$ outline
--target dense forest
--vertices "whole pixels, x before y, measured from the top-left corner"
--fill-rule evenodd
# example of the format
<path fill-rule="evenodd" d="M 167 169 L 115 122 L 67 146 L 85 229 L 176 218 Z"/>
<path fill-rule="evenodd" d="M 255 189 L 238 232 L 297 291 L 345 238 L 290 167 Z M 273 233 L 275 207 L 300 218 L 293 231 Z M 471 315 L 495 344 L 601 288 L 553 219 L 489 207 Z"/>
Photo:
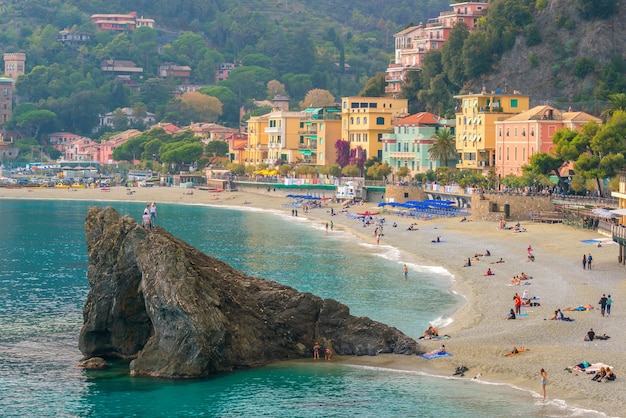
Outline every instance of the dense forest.
<path fill-rule="evenodd" d="M 436 0 L 384 2 L 380 0 L 363 0 L 355 7 L 347 2 L 319 1 L 313 4 L 300 0 L 213 1 L 199 0 L 136 0 L 130 5 L 119 0 L 0 0 L 0 52 L 23 52 L 27 54 L 26 73 L 16 83 L 18 103 L 12 120 L 4 126 L 18 136 L 42 138 L 47 131 L 64 130 L 97 138 L 106 131 L 94 132 L 100 114 L 129 106 L 139 115 L 149 112 L 155 113 L 157 120 L 186 124 L 192 121 L 216 121 L 233 127 L 239 124 L 239 108 L 252 109 L 251 101 L 271 98 L 277 94 L 287 94 L 294 109 L 312 89 L 328 90 L 336 98 L 358 94 L 376 96 L 384 93 L 384 70 L 392 59 L 394 50 L 393 35 L 404 27 L 431 19 L 449 8 L 449 1 Z M 411 112 L 426 110 L 448 116 L 454 111 L 454 97 L 469 84 L 499 70 L 499 58 L 522 40 L 530 47 L 543 44 L 542 29 L 536 22 L 537 17 L 551 8 L 549 0 L 491 0 L 487 17 L 481 19 L 479 30 L 469 33 L 465 25 L 459 24 L 442 50 L 428 52 L 422 72 L 413 73 L 405 83 L 403 94 L 409 100 Z M 574 76 L 588 77 L 595 74 L 603 87 L 587 94 L 602 99 L 623 89 L 626 82 L 623 59 L 614 57 L 601 67 L 584 56 L 572 64 Z M 89 15 L 96 13 L 127 13 L 131 11 L 156 20 L 155 29 L 145 28 L 119 33 L 96 31 Z M 608 0 L 593 2 L 593 8 L 584 0 L 567 0 L 573 15 L 557 17 L 566 29 L 582 19 L 600 21 L 611 17 L 624 1 Z M 172 98 L 177 86 L 175 80 L 157 78 L 158 68 L 163 62 L 191 66 L 193 83 L 206 86 L 197 93 Z M 132 85 L 102 71 L 99 64 L 106 59 L 129 60 L 144 69 L 143 76 L 133 76 Z M 90 41 L 78 47 L 67 46 L 56 41 L 57 33 L 66 27 L 90 35 Z M 226 80 L 214 86 L 214 67 L 221 62 L 241 62 Z"/>

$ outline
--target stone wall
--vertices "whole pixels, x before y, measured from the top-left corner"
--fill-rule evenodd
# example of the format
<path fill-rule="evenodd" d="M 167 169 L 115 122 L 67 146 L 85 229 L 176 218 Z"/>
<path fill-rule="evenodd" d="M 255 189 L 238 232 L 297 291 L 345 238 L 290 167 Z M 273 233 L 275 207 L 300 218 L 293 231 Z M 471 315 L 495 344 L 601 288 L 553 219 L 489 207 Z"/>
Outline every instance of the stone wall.
<path fill-rule="evenodd" d="M 403 186 L 387 185 L 384 197 L 387 202 L 393 201 L 394 202 L 403 203 L 409 200 L 422 201 L 428 199 L 426 194 L 423 189 L 419 187 L 409 186 Z"/>
<path fill-rule="evenodd" d="M 555 211 L 554 205 L 549 196 L 521 196 L 488 194 L 477 194 L 472 197 L 472 213 L 471 217 L 476 220 L 493 221 L 498 221 L 504 217 L 507 221 L 525 221 L 530 220 L 530 211 Z M 508 213 L 508 216 L 504 216 Z"/>

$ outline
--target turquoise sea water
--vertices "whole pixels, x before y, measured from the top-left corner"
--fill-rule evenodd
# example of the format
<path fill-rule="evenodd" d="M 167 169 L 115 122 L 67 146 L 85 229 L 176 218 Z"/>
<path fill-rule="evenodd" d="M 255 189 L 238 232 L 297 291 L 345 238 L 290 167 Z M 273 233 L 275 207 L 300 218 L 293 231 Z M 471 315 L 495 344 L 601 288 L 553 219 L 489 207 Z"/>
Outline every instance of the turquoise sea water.
<path fill-rule="evenodd" d="M 144 206 L 136 203 L 106 202 L 0 200 L 0 292 L 4 297 L 0 307 L 0 417 L 255 417 L 259 416 L 276 417 L 376 417 L 601 416 L 596 413 L 569 408 L 558 401 L 542 404 L 536 394 L 500 385 L 429 376 L 423 374 L 309 361 L 286 362 L 201 380 L 176 381 L 128 376 L 124 363 L 104 372 L 88 372 L 75 367 L 81 356 L 76 346 L 82 322 L 82 307 L 88 291 L 84 219 L 88 205 L 108 206 L 139 219 Z M 447 290 L 453 278 L 439 267 L 417 265 L 395 248 L 362 244 L 355 237 L 340 231 L 326 232 L 324 226 L 291 216 L 256 211 L 160 204 L 157 224 L 208 254 L 226 262 L 248 274 L 270 279 L 327 298 L 334 298 L 349 306 L 353 314 L 366 316 L 394 326 L 416 339 L 429 323 L 444 324 L 462 300 Z M 401 266 L 406 262 L 410 267 L 409 279 L 403 280 Z"/>

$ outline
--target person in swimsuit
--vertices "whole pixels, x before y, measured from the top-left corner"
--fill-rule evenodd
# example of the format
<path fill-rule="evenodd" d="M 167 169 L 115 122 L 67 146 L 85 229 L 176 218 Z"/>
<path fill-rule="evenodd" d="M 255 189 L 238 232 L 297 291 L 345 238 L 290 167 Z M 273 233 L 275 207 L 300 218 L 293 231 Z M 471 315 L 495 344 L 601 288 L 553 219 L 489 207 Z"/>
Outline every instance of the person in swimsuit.
<path fill-rule="evenodd" d="M 545 402 L 546 398 L 546 394 L 547 376 L 547 372 L 542 368 L 540 372 L 541 374 L 541 382 L 543 393 L 543 399 Z"/>
<path fill-rule="evenodd" d="M 314 359 L 317 360 L 319 359 L 319 352 L 321 347 L 320 347 L 319 343 L 316 342 L 313 348 L 314 352 Z"/>

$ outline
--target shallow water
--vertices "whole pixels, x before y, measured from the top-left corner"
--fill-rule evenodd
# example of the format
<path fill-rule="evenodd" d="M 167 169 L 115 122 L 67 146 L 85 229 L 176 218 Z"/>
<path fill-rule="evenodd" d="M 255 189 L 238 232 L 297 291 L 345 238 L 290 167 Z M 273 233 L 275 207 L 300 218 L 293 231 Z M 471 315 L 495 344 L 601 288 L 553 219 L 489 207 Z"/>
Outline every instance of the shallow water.
<path fill-rule="evenodd" d="M 0 239 L 0 293 L 7 295 L 0 307 L 0 417 L 32 416 L 93 417 L 144 416 L 158 417 L 185 416 L 283 416 L 288 417 L 333 416 L 423 416 L 444 417 L 503 416 L 599 416 L 593 412 L 570 409 L 558 402 L 542 404 L 536 394 L 503 386 L 429 376 L 416 373 L 311 361 L 288 362 L 201 380 L 183 381 L 130 377 L 124 364 L 105 372 L 87 372 L 75 367 L 81 355 L 76 346 L 82 321 L 82 307 L 88 291 L 84 219 L 89 202 L 0 200 L 0 217 L 3 223 Z M 327 298 L 333 298 L 349 306 L 353 315 L 364 315 L 396 327 L 415 339 L 429 323 L 443 324 L 462 301 L 447 290 L 453 278 L 438 266 L 420 266 L 395 248 L 362 244 L 346 232 L 326 232 L 323 225 L 285 215 L 204 207 L 160 204 L 157 223 L 194 246 L 248 274 L 266 278 Z M 113 205 L 119 212 L 139 219 L 144 207 L 139 203 L 96 203 L 100 206 Z M 403 263 L 410 264 L 409 279 L 402 278 Z"/>

